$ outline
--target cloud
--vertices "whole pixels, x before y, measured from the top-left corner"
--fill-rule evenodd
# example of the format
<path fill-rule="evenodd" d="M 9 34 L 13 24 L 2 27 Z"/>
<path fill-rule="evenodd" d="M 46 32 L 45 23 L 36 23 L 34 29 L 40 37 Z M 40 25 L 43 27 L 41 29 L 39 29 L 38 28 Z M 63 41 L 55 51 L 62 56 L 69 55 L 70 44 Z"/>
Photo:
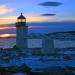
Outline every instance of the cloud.
<path fill-rule="evenodd" d="M 0 25 L 0 26 L 4 24 L 10 24 L 18 22 L 17 21 L 17 16 L 8 16 L 6 17 L 0 17 L 0 22 L 1 20 Z M 42 16 L 27 16 L 26 18 L 27 20 L 25 21 L 30 22 L 39 22 L 48 21 L 50 19 L 48 17 Z"/>
<path fill-rule="evenodd" d="M 58 6 L 62 4 L 61 2 L 42 2 L 44 3 L 40 3 L 39 5 L 44 6 Z"/>
<path fill-rule="evenodd" d="M 40 16 L 55 16 L 57 14 L 43 14 Z"/>
<path fill-rule="evenodd" d="M 5 14 L 9 12 L 13 12 L 14 10 L 14 9 L 9 7 L 5 5 L 0 5 L 0 15 L 3 14 Z"/>
<path fill-rule="evenodd" d="M 0 30 L 4 30 L 11 29 L 15 29 L 15 26 L 0 26 Z"/>
<path fill-rule="evenodd" d="M 6 25 L 7 24 L 11 24 L 16 23 L 17 19 L 17 16 L 3 16 L 5 17 L 0 17 L 0 26 Z"/>
<path fill-rule="evenodd" d="M 59 22 L 60 21 L 75 21 L 75 17 L 71 18 L 71 17 L 67 18 L 60 18 Z"/>
<path fill-rule="evenodd" d="M 27 22 L 44 22 L 49 20 L 49 18 L 44 16 L 28 16 L 27 18 Z"/>
<path fill-rule="evenodd" d="M 16 34 L 0 34 L 0 38 L 4 38 L 11 37 L 16 37 Z"/>
<path fill-rule="evenodd" d="M 52 16 L 56 14 L 42 14 L 42 16 L 27 16 L 26 19 L 27 22 L 55 22 L 68 21 L 75 21 L 75 18 L 69 18 L 71 17 L 67 18 L 63 17 L 65 18 L 54 16 Z M 18 22 L 17 21 L 17 16 L 8 16 L 6 17 L 0 17 L 0 26 L 5 26 L 6 24 L 10 24 Z M 47 17 L 50 16 L 52 17 Z M 24 16 L 25 16 L 25 15 L 24 14 Z"/>

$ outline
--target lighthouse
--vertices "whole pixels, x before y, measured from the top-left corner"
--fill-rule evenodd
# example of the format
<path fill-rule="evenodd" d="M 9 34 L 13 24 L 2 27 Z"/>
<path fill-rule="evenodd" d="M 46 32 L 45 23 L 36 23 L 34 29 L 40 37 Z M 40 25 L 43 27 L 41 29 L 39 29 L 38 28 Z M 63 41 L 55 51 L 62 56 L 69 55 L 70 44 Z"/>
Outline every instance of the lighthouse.
<path fill-rule="evenodd" d="M 16 29 L 16 46 L 21 49 L 26 49 L 27 47 L 27 38 L 28 26 L 26 24 L 26 19 L 22 14 L 21 12 L 21 15 L 17 18 Z"/>

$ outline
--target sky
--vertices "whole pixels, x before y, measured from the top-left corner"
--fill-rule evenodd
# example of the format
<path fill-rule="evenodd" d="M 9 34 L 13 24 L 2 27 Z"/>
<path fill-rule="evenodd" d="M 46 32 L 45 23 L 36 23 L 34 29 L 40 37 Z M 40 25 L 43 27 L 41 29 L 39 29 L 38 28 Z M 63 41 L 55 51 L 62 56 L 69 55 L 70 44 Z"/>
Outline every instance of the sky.
<path fill-rule="evenodd" d="M 16 18 L 20 15 L 21 11 L 24 15 L 25 16 L 26 16 L 28 22 L 37 22 L 48 21 L 52 22 L 57 21 L 74 21 L 75 19 L 75 9 L 74 11 L 75 7 L 75 0 L 0 0 L 0 24 L 5 24 L 14 23 L 16 22 Z M 46 15 L 48 14 L 57 14 L 53 16 L 51 15 Z M 51 2 L 57 2 L 55 3 L 49 3 Z"/>
<path fill-rule="evenodd" d="M 74 22 L 75 20 L 75 9 L 74 11 L 75 7 L 75 0 L 0 0 L 0 37 L 8 37 L 9 35 L 9 33 L 4 33 L 6 32 L 10 32 L 10 28 L 11 29 L 13 29 L 11 32 L 14 32 L 15 27 L 13 26 L 9 27 L 11 26 L 8 26 L 8 24 L 12 24 L 16 22 L 17 22 L 17 17 L 20 15 L 21 11 L 26 18 L 28 23 L 29 22 L 35 22 L 37 23 L 42 22 L 64 22 L 62 21 L 66 22 L 64 21 L 71 22 L 69 21 Z M 53 26 L 51 29 L 43 30 L 45 31 L 49 30 L 53 30 L 52 28 L 54 27 L 54 28 L 62 30 L 64 30 L 65 27 L 66 26 L 62 26 L 63 23 L 61 25 L 61 27 L 57 27 L 59 26 L 60 23 L 58 25 L 58 26 L 56 24 L 55 27 Z M 72 29 L 74 30 L 75 28 L 74 24 L 71 24 L 67 26 L 66 25 L 67 29 L 65 29 L 65 30 L 69 29 L 73 30 Z M 40 28 L 38 25 L 38 27 L 36 26 L 36 28 Z M 40 27 L 43 28 L 47 28 L 45 27 Z M 12 34 L 9 36 L 13 36 Z M 35 26 L 33 27 L 34 29 L 35 27 Z M 38 31 L 40 31 L 39 29 Z"/>

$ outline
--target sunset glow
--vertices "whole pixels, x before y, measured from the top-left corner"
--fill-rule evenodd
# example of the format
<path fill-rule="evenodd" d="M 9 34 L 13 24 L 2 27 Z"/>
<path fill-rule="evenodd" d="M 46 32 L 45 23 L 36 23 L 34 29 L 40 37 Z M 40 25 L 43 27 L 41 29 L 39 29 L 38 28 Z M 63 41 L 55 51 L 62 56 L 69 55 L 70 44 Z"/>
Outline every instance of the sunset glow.
<path fill-rule="evenodd" d="M 55 17 L 51 17 L 39 16 L 27 16 L 26 19 L 27 22 L 54 22 L 67 21 L 75 21 L 75 18 L 65 18 Z M 6 26 L 8 24 L 15 24 L 17 21 L 17 16 L 10 16 L 6 17 L 0 17 L 0 26 Z M 25 15 L 24 14 L 24 16 L 25 16 Z"/>
<path fill-rule="evenodd" d="M 17 27 L 13 26 L 8 26 L 6 27 L 0 27 L 0 31 L 1 30 L 13 29 Z"/>
<path fill-rule="evenodd" d="M 0 34 L 0 38 L 5 38 L 12 37 L 16 37 L 16 34 Z"/>
<path fill-rule="evenodd" d="M 48 17 L 38 16 L 29 16 L 23 15 L 26 16 L 26 21 L 29 22 L 38 22 L 51 21 L 56 21 L 57 19 L 52 17 Z M 1 23 L 0 21 L 0 26 L 3 25 L 16 23 L 17 21 L 17 16 L 9 16 L 7 17 L 0 17 Z"/>
<path fill-rule="evenodd" d="M 0 26 L 3 25 L 16 23 L 17 19 L 16 21 L 16 17 L 12 16 L 7 16 L 9 17 L 0 17 Z"/>
<path fill-rule="evenodd" d="M 70 0 L 53 0 L 48 2 L 52 2 L 53 1 L 58 4 L 54 5 L 56 4 L 52 4 L 51 6 L 51 4 L 48 6 L 42 5 L 42 3 L 46 3 L 46 0 L 41 0 L 35 1 L 37 0 L 30 0 L 32 1 L 28 0 L 24 1 L 26 0 L 17 1 L 19 0 L 0 0 L 0 25 L 3 24 L 11 24 L 16 22 L 17 20 L 17 18 L 22 11 L 23 13 L 23 15 L 27 18 L 27 22 L 40 22 L 44 21 L 42 22 L 47 21 L 51 22 L 62 21 L 66 21 L 64 20 L 69 21 L 75 21 L 75 9 L 74 11 L 75 5 L 75 0 L 71 0 L 73 1 L 71 3 Z M 48 15 L 42 16 L 44 14 L 55 14 L 57 15 L 53 16 Z M 41 6 L 40 4 L 41 2 Z"/>

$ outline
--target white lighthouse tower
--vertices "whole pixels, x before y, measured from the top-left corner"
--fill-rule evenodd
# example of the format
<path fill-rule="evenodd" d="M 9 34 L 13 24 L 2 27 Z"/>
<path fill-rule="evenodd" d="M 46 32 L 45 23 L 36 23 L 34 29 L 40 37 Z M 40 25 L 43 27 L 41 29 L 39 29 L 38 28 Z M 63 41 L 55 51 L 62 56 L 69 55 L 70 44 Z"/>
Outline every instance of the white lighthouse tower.
<path fill-rule="evenodd" d="M 17 18 L 16 29 L 16 46 L 21 49 L 26 49 L 27 47 L 27 38 L 28 26 L 26 24 L 26 19 L 22 14 L 21 12 L 21 15 Z"/>

